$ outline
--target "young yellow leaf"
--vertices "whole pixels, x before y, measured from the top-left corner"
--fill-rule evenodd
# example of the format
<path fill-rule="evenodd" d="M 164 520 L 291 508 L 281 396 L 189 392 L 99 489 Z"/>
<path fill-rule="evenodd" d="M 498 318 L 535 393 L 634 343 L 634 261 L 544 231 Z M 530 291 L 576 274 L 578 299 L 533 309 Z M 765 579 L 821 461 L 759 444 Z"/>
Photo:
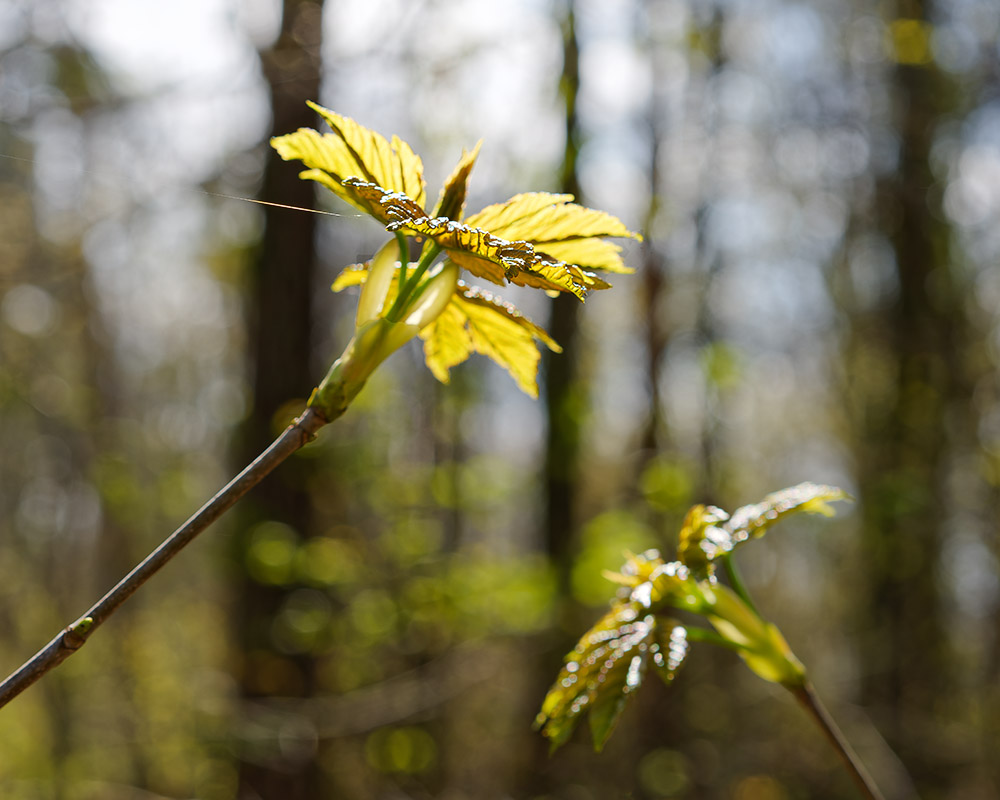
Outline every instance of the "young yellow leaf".
<path fill-rule="evenodd" d="M 301 128 L 296 132 L 271 139 L 271 143 L 283 160 L 300 160 L 309 169 L 300 173 L 300 177 L 320 182 L 350 204 L 386 223 L 391 219 L 380 204 L 365 199 L 352 187 L 343 182 L 352 177 L 377 184 L 386 190 L 403 194 L 422 207 L 425 200 L 425 185 L 422 162 L 406 142 L 394 136 L 390 142 L 376 132 L 363 127 L 350 118 L 342 116 L 311 102 L 310 106 L 330 125 L 333 133 L 321 134 L 311 128 Z"/>
<path fill-rule="evenodd" d="M 536 250 L 528 241 L 508 241 L 480 228 L 474 228 L 446 217 L 428 217 L 421 207 L 403 194 L 389 191 L 374 183 L 350 177 L 344 181 L 344 187 L 353 191 L 359 200 L 379 212 L 371 211 L 374 216 L 381 214 L 393 220 L 386 227 L 387 231 L 425 237 L 447 251 L 454 262 L 474 275 L 500 285 L 510 282 L 520 285 L 573 294 L 583 301 L 589 291 L 610 288 L 610 284 L 576 265 L 558 261 Z"/>
<path fill-rule="evenodd" d="M 546 291 L 569 292 L 583 300 L 591 290 L 599 290 L 611 288 L 611 284 L 594 274 L 584 270 L 574 264 L 553 260 L 546 254 L 537 253 L 541 258 L 532 266 L 531 270 L 525 270 L 510 276 L 511 283 L 541 289 Z"/>
<path fill-rule="evenodd" d="M 827 503 L 840 500 L 849 500 L 850 496 L 840 488 L 806 482 L 768 495 L 759 503 L 742 507 L 736 510 L 723 526 L 732 536 L 733 544 L 737 545 L 749 539 L 762 536 L 769 527 L 785 517 L 795 513 L 804 513 L 831 516 L 834 512 Z"/>
<path fill-rule="evenodd" d="M 556 194 L 540 192 L 530 192 L 516 195 L 504 202 L 488 206 L 470 217 L 475 223 L 509 233 L 523 227 L 531 228 L 530 224 L 525 225 L 525 221 L 529 221 L 536 215 L 552 205 L 570 203 L 575 198 L 570 194 Z"/>
<path fill-rule="evenodd" d="M 561 348 L 545 331 L 525 317 L 512 305 L 485 291 L 460 283 L 459 289 L 443 313 L 420 333 L 424 341 L 425 361 L 435 376 L 444 383 L 448 382 L 450 368 L 464 362 L 474 352 L 487 356 L 508 371 L 522 390 L 532 397 L 537 397 L 537 372 L 540 355 L 536 341 L 545 345 L 555 352 L 560 352 Z"/>
<path fill-rule="evenodd" d="M 344 189 L 353 193 L 357 200 L 373 210 L 368 213 L 376 217 L 385 224 L 401 219 L 426 218 L 426 214 L 420 205 L 403 193 L 390 191 L 375 183 L 353 177 L 344 179 L 343 184 Z"/>
<path fill-rule="evenodd" d="M 699 504 L 689 509 L 683 522 L 678 541 L 678 559 L 701 579 L 707 577 L 713 572 L 712 561 L 721 555 L 730 552 L 734 547 L 732 534 L 718 525 L 728 519 L 727 513 L 713 506 L 707 506 Z"/>
<path fill-rule="evenodd" d="M 548 260 L 528 242 L 504 240 L 485 230 L 472 227 L 443 218 L 420 217 L 401 220 L 386 227 L 389 231 L 403 230 L 430 238 L 447 251 L 452 260 L 475 276 L 503 285 L 508 281 L 518 285 L 570 293 L 582 300 L 590 290 L 608 288 L 610 284 L 574 265 Z"/>
<path fill-rule="evenodd" d="M 331 286 L 332 291 L 339 292 L 354 286 L 363 286 L 367 281 L 370 273 L 371 261 L 360 264 L 350 265 L 342 270 Z M 387 308 L 392 305 L 396 298 L 398 290 L 398 279 L 399 275 L 398 268 L 396 274 L 387 289 L 382 308 Z"/>
<path fill-rule="evenodd" d="M 573 197 L 566 194 L 527 193 L 514 196 L 504 203 L 489 206 L 466 220 L 466 224 L 488 230 L 500 237 L 528 241 L 539 251 L 558 261 L 569 263 L 585 269 L 596 269 L 627 274 L 633 270 L 626 267 L 620 256 L 621 248 L 613 243 L 604 241 L 603 237 L 627 237 L 642 239 L 639 235 L 630 231 L 620 220 L 609 214 L 572 203 Z"/>
<path fill-rule="evenodd" d="M 543 702 L 536 724 L 555 749 L 566 742 L 582 715 L 588 712 L 595 749 L 600 750 L 615 727 L 629 699 L 640 687 L 651 661 L 664 681 L 671 682 L 688 651 L 683 634 L 673 635 L 678 626 L 673 620 L 646 613 L 636 602 L 617 602 L 608 613 L 583 636 L 565 660 L 565 664 Z"/>
<path fill-rule="evenodd" d="M 344 268 L 334 281 L 331 287 L 332 291 L 339 292 L 347 288 L 354 286 L 362 285 L 367 281 L 369 267 L 367 263 L 350 265 Z"/>
<path fill-rule="evenodd" d="M 631 274 L 635 270 L 626 266 L 621 256 L 622 247 L 614 243 L 600 238 L 587 237 L 585 238 L 546 242 L 537 240 L 531 240 L 538 250 L 555 259 L 577 265 L 588 270 L 594 269 L 612 273 Z"/>
<path fill-rule="evenodd" d="M 443 186 L 433 213 L 431 217 L 446 217 L 457 221 L 461 220 L 465 205 L 469 175 L 474 165 L 482 143 L 481 139 L 471 152 L 463 151 L 462 158 Z"/>

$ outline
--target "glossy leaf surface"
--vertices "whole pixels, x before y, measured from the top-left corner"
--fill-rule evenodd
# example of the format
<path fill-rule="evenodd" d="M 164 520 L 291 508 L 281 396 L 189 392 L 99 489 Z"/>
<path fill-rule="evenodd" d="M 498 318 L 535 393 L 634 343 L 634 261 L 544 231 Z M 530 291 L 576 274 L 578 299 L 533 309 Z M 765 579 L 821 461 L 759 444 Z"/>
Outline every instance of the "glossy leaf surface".
<path fill-rule="evenodd" d="M 462 158 L 444 184 L 431 217 L 445 217 L 458 221 L 462 219 L 466 199 L 469 176 L 478 155 L 482 142 L 481 140 L 471 152 L 463 152 Z"/>
<path fill-rule="evenodd" d="M 593 269 L 621 273 L 631 273 L 620 257 L 621 247 L 606 240 L 602 237 L 622 237 L 641 238 L 612 215 L 572 203 L 573 196 L 568 194 L 524 193 L 515 196 L 503 203 L 489 206 L 465 220 L 468 225 L 485 229 L 502 238 L 529 241 L 537 250 L 544 253 L 553 260 L 565 262 L 588 270 Z"/>
<path fill-rule="evenodd" d="M 749 539 L 762 536 L 769 527 L 788 516 L 797 513 L 818 514 L 831 517 L 834 512 L 828 503 L 851 498 L 843 490 L 835 487 L 810 483 L 803 483 L 771 494 L 758 503 L 739 508 L 730 516 L 720 509 L 709 506 L 694 506 L 687 514 L 680 535 L 678 553 L 680 560 L 701 578 L 711 574 L 713 561 Z"/>
<path fill-rule="evenodd" d="M 678 558 L 700 578 L 708 577 L 712 570 L 711 562 L 720 555 L 732 550 L 733 545 L 731 533 L 719 526 L 728 519 L 728 513 L 713 506 L 697 505 L 690 509 L 685 517 L 679 536 Z"/>
<path fill-rule="evenodd" d="M 487 356 L 508 371 L 523 391 L 533 397 L 537 397 L 537 373 L 540 354 L 536 341 L 556 352 L 561 350 L 557 343 L 541 328 L 522 315 L 514 306 L 483 290 L 460 283 L 449 305 L 436 321 L 426 327 L 420 334 L 424 342 L 425 361 L 435 376 L 443 383 L 448 383 L 450 368 L 465 361 L 474 352 Z"/>
<path fill-rule="evenodd" d="M 635 601 L 619 601 L 579 642 L 568 656 L 536 719 L 536 725 L 549 740 L 554 750 L 566 742 L 584 713 L 589 712 L 591 732 L 596 750 L 601 749 L 617 723 L 629 699 L 640 687 L 650 664 L 665 681 L 671 682 L 688 652 L 682 627 L 672 620 L 650 613 Z"/>
<path fill-rule="evenodd" d="M 619 572 L 605 572 L 605 577 L 622 587 L 609 612 L 579 641 L 547 695 L 535 723 L 555 748 L 566 742 L 583 713 L 588 711 L 596 749 L 601 748 L 617 722 L 629 698 L 639 686 L 650 664 L 669 684 L 687 654 L 689 639 L 710 642 L 736 651 L 751 670 L 762 678 L 794 689 L 805 684 L 806 672 L 777 627 L 760 616 L 747 597 L 720 583 L 713 575 L 713 561 L 748 539 L 762 535 L 768 527 L 793 512 L 832 514 L 829 503 L 849 497 L 836 487 L 806 483 L 768 495 L 761 503 L 742 507 L 731 516 L 721 509 L 703 505 L 692 506 L 683 523 L 679 545 L 680 561 L 666 561 L 656 549 L 629 556 Z M 715 630 L 697 626 L 683 627 L 664 615 L 679 610 L 702 616 Z"/>
<path fill-rule="evenodd" d="M 508 371 L 522 390 L 531 397 L 538 397 L 537 372 L 540 359 L 539 343 L 556 352 L 561 352 L 561 348 L 544 330 L 522 314 L 514 306 L 489 292 L 460 282 L 448 305 L 436 320 L 424 327 L 419 335 L 424 340 L 424 355 L 427 366 L 442 383 L 449 383 L 449 369 L 466 361 L 474 352 L 486 356 Z M 333 291 L 338 292 L 350 287 L 364 285 L 368 279 L 371 262 L 348 266 L 337 277 L 332 286 Z M 385 306 L 391 305 L 398 290 L 398 268 L 397 276 L 386 290 Z"/>
<path fill-rule="evenodd" d="M 574 264 L 561 262 L 537 251 L 529 241 L 503 239 L 484 229 L 470 226 L 445 217 L 430 217 L 416 204 L 398 193 L 389 192 L 374 183 L 351 179 L 345 183 L 373 207 L 377 206 L 392 220 L 386 230 L 426 237 L 448 252 L 450 258 L 462 268 L 477 276 L 502 286 L 508 282 L 548 290 L 571 293 L 583 300 L 589 290 L 611 288 L 606 281 Z"/>
<path fill-rule="evenodd" d="M 389 141 L 379 134 L 360 125 L 350 118 L 337 114 L 314 103 L 308 103 L 332 128 L 332 133 L 321 134 L 311 128 L 300 128 L 296 132 L 272 139 L 272 145 L 284 160 L 300 160 L 308 169 L 300 173 L 300 177 L 319 182 L 356 208 L 386 223 L 391 219 L 382 205 L 365 197 L 345 181 L 352 177 L 381 186 L 385 191 L 403 194 L 422 208 L 425 201 L 425 185 L 422 162 L 406 142 L 395 136 Z"/>
<path fill-rule="evenodd" d="M 770 526 L 792 514 L 799 513 L 816 514 L 829 517 L 836 513 L 828 503 L 843 500 L 849 500 L 850 496 L 840 488 L 826 485 L 820 485 L 807 482 L 770 494 L 759 503 L 742 507 L 736 510 L 722 526 L 731 534 L 734 544 L 739 544 L 748 539 L 762 536 Z"/>

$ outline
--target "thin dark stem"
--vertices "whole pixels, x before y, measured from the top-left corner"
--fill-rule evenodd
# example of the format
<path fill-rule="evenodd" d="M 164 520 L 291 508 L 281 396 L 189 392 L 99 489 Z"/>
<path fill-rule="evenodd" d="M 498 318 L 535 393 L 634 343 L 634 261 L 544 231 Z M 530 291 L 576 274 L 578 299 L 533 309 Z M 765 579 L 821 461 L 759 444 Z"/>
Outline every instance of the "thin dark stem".
<path fill-rule="evenodd" d="M 222 489 L 197 512 L 167 538 L 112 589 L 75 622 L 56 635 L 49 643 L 0 684 L 0 707 L 4 706 L 25 689 L 61 663 L 84 644 L 95 629 L 110 617 L 131 595 L 193 539 L 224 513 L 277 466 L 315 437 L 316 432 L 329 421 L 318 409 L 310 407 L 297 419 L 259 456 Z"/>
<path fill-rule="evenodd" d="M 836 751 L 864 797 L 870 800 L 884 800 L 883 796 L 857 754 L 820 700 L 811 684 L 807 683 L 799 687 L 788 687 L 796 699 L 817 723 L 831 745 Z"/>

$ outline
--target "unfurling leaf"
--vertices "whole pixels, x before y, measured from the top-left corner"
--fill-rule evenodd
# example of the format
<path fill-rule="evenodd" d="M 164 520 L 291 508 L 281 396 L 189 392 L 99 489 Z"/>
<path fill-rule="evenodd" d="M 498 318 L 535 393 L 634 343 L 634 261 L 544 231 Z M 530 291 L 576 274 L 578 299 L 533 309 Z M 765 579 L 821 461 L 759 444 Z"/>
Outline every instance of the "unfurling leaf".
<path fill-rule="evenodd" d="M 835 512 L 828 504 L 835 501 L 851 499 L 849 495 L 840 488 L 806 482 L 771 494 L 759 503 L 742 507 L 736 510 L 723 525 L 732 537 L 734 546 L 740 544 L 748 539 L 762 536 L 769 527 L 789 515 L 796 513 L 818 514 L 824 516 L 832 516 Z"/>
<path fill-rule="evenodd" d="M 718 507 L 699 505 L 690 509 L 683 523 L 679 545 L 680 561 L 666 562 L 656 549 L 629 556 L 619 573 L 605 572 L 605 576 L 621 587 L 610 611 L 580 640 L 547 695 L 535 723 L 555 749 L 568 739 L 582 714 L 588 711 L 595 745 L 600 750 L 618 720 L 629 696 L 637 689 L 650 663 L 669 684 L 687 654 L 689 640 L 709 642 L 736 651 L 756 675 L 794 690 L 806 684 L 806 672 L 777 627 L 762 617 L 740 585 L 737 591 L 719 582 L 713 574 L 713 560 L 727 556 L 739 543 L 761 535 L 773 523 L 794 512 L 832 514 L 828 502 L 849 498 L 841 489 L 806 483 L 769 495 L 761 503 L 741 508 L 730 517 Z M 677 609 L 704 617 L 715 630 L 697 626 L 682 626 L 665 616 Z"/>
<path fill-rule="evenodd" d="M 299 160 L 310 169 L 300 172 L 300 177 L 321 183 L 350 204 L 386 223 L 391 219 L 383 207 L 369 198 L 365 198 L 352 186 L 343 182 L 352 177 L 379 185 L 387 191 L 403 194 L 422 208 L 425 200 L 425 184 L 421 160 L 406 142 L 394 136 L 391 143 L 379 134 L 360 125 L 350 118 L 342 116 L 310 102 L 310 106 L 330 125 L 333 133 L 321 134 L 313 129 L 301 128 L 293 133 L 273 138 L 271 144 L 284 160 Z"/>
<path fill-rule="evenodd" d="M 566 658 L 565 664 L 545 699 L 535 723 L 555 749 L 566 742 L 583 714 L 589 711 L 591 732 L 596 750 L 601 749 L 618 721 L 629 699 L 640 686 L 650 663 L 665 682 L 671 681 L 686 656 L 687 646 L 683 630 L 674 620 L 657 616 L 633 601 L 619 602 L 578 642 L 576 647 Z"/>
<path fill-rule="evenodd" d="M 713 571 L 712 562 L 751 538 L 761 537 L 769 527 L 790 514 L 801 512 L 829 516 L 834 513 L 827 503 L 850 498 L 843 490 L 830 486 L 805 483 L 770 494 L 759 503 L 742 507 L 730 516 L 720 509 L 710 506 L 697 505 L 690 509 L 684 521 L 679 539 L 678 558 L 700 578 L 708 577 Z"/>
<path fill-rule="evenodd" d="M 474 352 L 486 356 L 508 371 L 522 391 L 534 398 L 538 395 L 537 375 L 540 358 L 538 342 L 554 352 L 561 352 L 561 348 L 544 330 L 522 314 L 511 304 L 490 293 L 459 281 L 457 287 L 445 309 L 434 321 L 422 328 L 419 335 L 424 342 L 424 355 L 427 366 L 441 383 L 449 383 L 449 369 L 466 361 Z M 337 277 L 332 286 L 333 291 L 338 292 L 353 286 L 366 285 L 371 262 L 348 266 Z M 387 288 L 384 306 L 391 306 L 397 294 L 399 269 L 396 278 Z"/>
<path fill-rule="evenodd" d="M 533 397 L 537 397 L 537 373 L 540 356 L 536 341 L 559 353 L 561 349 L 546 332 L 521 314 L 516 308 L 487 292 L 460 283 L 459 289 L 444 312 L 419 334 L 424 341 L 425 362 L 435 376 L 443 383 L 448 383 L 450 368 L 463 362 L 474 352 L 487 356 L 508 371 L 523 391 Z"/>
<path fill-rule="evenodd" d="M 446 180 L 442 187 L 436 206 L 431 217 L 445 217 L 458 221 L 462 219 L 466 198 L 468 181 L 471 170 L 474 165 L 482 143 L 481 139 L 471 152 L 463 152 L 462 158 L 452 173 Z"/>
<path fill-rule="evenodd" d="M 553 260 L 575 265 L 586 270 L 595 269 L 611 272 L 630 273 L 620 257 L 621 247 L 605 240 L 601 237 L 627 237 L 642 239 L 639 235 L 632 232 L 618 219 L 604 212 L 584 207 L 572 202 L 574 196 L 567 194 L 525 193 L 514 196 L 504 203 L 489 206 L 465 220 L 467 225 L 488 230 L 495 235 L 510 240 L 525 240 Z"/>
<path fill-rule="evenodd" d="M 619 573 L 604 572 L 606 578 L 629 589 L 628 593 L 620 596 L 639 603 L 642 608 L 657 612 L 666 607 L 678 608 L 703 614 L 706 607 L 705 594 L 687 566 L 678 561 L 665 562 L 657 550 L 651 549 L 637 556 L 631 554 Z"/>
<path fill-rule="evenodd" d="M 460 268 L 498 285 L 513 284 L 541 289 L 552 295 L 565 291 L 583 300 L 590 291 L 611 287 L 591 270 L 627 273 L 617 245 L 604 241 L 604 237 L 640 237 L 611 215 L 576 205 L 571 195 L 521 194 L 477 213 L 462 223 L 469 178 L 481 145 L 464 153 L 442 188 L 432 212 L 427 212 L 422 163 L 407 143 L 394 136 L 391 141 L 341 115 L 310 103 L 333 131 L 324 135 L 307 128 L 271 140 L 282 159 L 302 161 L 308 169 L 299 176 L 321 183 L 350 204 L 380 221 L 398 241 L 382 248 L 371 263 L 347 268 L 333 283 L 334 291 L 364 283 L 356 317 L 355 337 L 309 401 L 339 415 L 370 373 L 369 369 L 405 340 L 398 322 L 424 329 L 426 363 L 437 377 L 447 383 L 450 368 L 466 360 L 472 352 L 483 353 L 507 369 L 524 392 L 537 397 L 538 342 L 558 352 L 557 343 L 510 305 L 456 280 Z M 411 262 L 405 236 L 423 242 L 418 260 Z M 455 295 L 445 295 L 450 285 Z"/>
<path fill-rule="evenodd" d="M 387 230 L 430 239 L 447 252 L 454 262 L 471 273 L 499 285 L 505 285 L 508 281 L 519 285 L 575 294 L 581 301 L 591 289 L 608 289 L 611 285 L 575 264 L 559 261 L 547 254 L 540 252 L 528 241 L 504 239 L 487 230 L 461 223 L 443 216 L 430 217 L 416 204 L 406 197 L 360 179 L 346 179 L 345 184 L 355 191 L 359 199 L 384 213 L 393 221 L 387 224 Z"/>
<path fill-rule="evenodd" d="M 732 534 L 718 525 L 728 519 L 727 513 L 713 506 L 696 505 L 689 510 L 684 520 L 679 537 L 678 558 L 700 578 L 708 577 L 712 571 L 711 562 L 720 555 L 730 552 L 733 547 Z"/>

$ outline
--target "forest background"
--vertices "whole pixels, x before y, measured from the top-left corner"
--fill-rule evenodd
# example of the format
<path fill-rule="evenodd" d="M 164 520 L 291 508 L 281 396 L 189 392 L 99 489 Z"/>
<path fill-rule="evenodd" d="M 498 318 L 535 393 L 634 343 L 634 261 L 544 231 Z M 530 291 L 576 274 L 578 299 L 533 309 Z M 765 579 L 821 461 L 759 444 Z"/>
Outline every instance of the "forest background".
<path fill-rule="evenodd" d="M 525 190 L 568 191 L 646 234 L 624 254 L 637 273 L 580 305 L 504 290 L 566 349 L 543 362 L 541 399 L 526 398 L 503 371 L 480 359 L 455 370 L 449 387 L 433 381 L 413 344 L 382 367 L 349 412 L 143 589 L 79 654 L 0 712 L 0 795 L 6 798 L 609 798 L 849 798 L 854 790 L 826 743 L 785 693 L 750 674 L 732 654 L 697 647 L 672 688 L 649 684 L 599 757 L 581 734 L 552 758 L 530 724 L 563 656 L 614 592 L 600 571 L 620 567 L 624 550 L 673 549 L 683 512 L 696 501 L 731 509 L 803 479 L 844 486 L 858 501 L 833 521 L 789 521 L 739 558 L 762 611 L 779 625 L 889 797 L 1000 798 L 1000 626 L 996 522 L 1000 508 L 1000 270 L 1000 7 L 988 0 L 925 2 L 638 0 L 573 1 L 235 0 L 5 0 L 0 5 L 0 671 L 6 674 L 74 619 L 288 422 L 351 334 L 354 299 L 327 290 L 340 267 L 367 258 L 383 240 L 379 228 L 299 178 L 266 144 L 269 136 L 317 124 L 307 98 L 411 142 L 434 186 L 466 148 L 485 140 L 470 191 L 474 209 Z M 234 196 L 332 210 L 342 218 L 253 205 Z"/>

